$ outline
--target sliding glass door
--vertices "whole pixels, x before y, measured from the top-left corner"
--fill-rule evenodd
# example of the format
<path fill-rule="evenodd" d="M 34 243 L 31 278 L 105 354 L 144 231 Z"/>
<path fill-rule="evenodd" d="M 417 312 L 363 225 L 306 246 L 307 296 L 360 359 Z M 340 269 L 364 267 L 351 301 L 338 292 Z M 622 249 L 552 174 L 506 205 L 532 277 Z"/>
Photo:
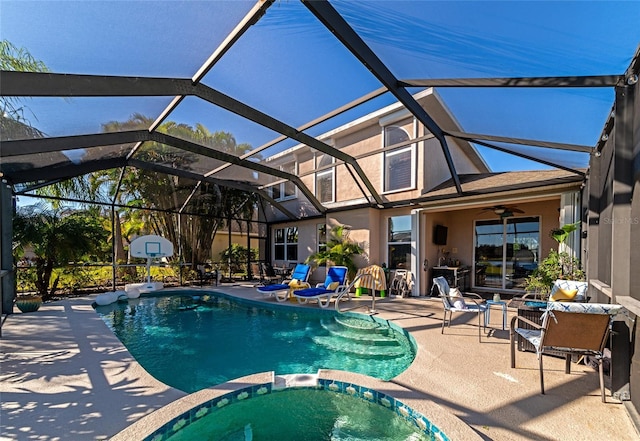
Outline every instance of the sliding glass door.
<path fill-rule="evenodd" d="M 501 289 L 523 289 L 526 277 L 536 268 L 539 260 L 540 228 L 540 222 L 539 217 L 518 217 L 501 219 L 476 221 L 474 234 L 475 248 L 474 270 L 475 274 L 474 286 Z"/>

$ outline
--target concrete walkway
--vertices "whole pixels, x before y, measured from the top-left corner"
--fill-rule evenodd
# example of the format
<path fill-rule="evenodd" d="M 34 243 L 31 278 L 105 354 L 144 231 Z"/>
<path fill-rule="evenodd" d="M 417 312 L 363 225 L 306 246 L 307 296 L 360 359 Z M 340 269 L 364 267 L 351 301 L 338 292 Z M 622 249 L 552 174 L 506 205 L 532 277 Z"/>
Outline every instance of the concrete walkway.
<path fill-rule="evenodd" d="M 601 440 L 636 441 L 640 439 L 626 406 L 609 396 L 606 404 L 600 401 L 597 373 L 588 366 L 574 364 L 570 375 L 564 374 L 564 360 L 545 357 L 547 395 L 540 395 L 536 356 L 530 353 L 517 353 L 518 369 L 509 368 L 509 332 L 501 330 L 501 316 L 496 309 L 491 315 L 493 330 L 478 343 L 477 316 L 456 316 L 453 325 L 441 335 L 442 310 L 439 300 L 422 297 L 375 302 L 379 316 L 393 321 L 411 332 L 419 346 L 417 357 L 408 370 L 389 382 L 389 388 L 405 396 L 395 396 L 420 410 L 420 402 L 431 402 L 470 426 L 484 440 Z M 91 308 L 92 298 L 77 298 L 43 305 L 36 313 L 10 315 L 2 328 L 0 382 L 2 409 L 0 440 L 80 440 L 107 439 L 159 408 L 186 395 L 159 382 L 142 369 Z M 225 293 L 272 303 L 253 288 L 237 285 L 217 288 Z M 359 302 L 371 303 L 364 296 Z"/>

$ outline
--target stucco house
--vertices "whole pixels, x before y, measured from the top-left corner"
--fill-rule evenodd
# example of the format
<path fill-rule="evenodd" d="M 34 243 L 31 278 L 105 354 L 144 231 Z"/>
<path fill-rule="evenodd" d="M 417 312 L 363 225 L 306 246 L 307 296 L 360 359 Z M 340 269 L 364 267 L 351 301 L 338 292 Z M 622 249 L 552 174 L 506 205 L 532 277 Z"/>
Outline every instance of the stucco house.
<path fill-rule="evenodd" d="M 358 258 L 358 267 L 384 263 L 392 270 L 400 268 L 410 269 L 415 280 L 413 296 L 429 295 L 430 279 L 446 265 L 445 274 L 456 277 L 459 284 L 476 292 L 522 293 L 524 279 L 556 244 L 547 232 L 579 219 L 584 170 L 546 170 L 493 173 L 474 146 L 460 139 L 452 139 L 448 146 L 463 195 L 458 192 L 439 142 L 417 119 L 398 103 L 385 107 L 321 135 L 317 138 L 337 150 L 356 158 L 382 199 L 382 203 L 371 205 L 365 186 L 345 162 L 301 144 L 266 159 L 268 165 L 297 175 L 326 209 L 326 214 L 297 221 L 286 221 L 271 225 L 269 259 L 279 266 L 303 260 L 320 248 L 331 226 L 342 224 L 350 227 L 350 238 L 364 247 L 366 253 Z M 444 131 L 463 131 L 435 89 L 429 87 L 413 96 Z M 290 212 L 303 212 L 308 202 L 292 183 L 275 181 L 264 188 Z M 568 247 L 579 258 L 580 232 L 568 241 Z M 314 280 L 323 278 L 323 270 L 319 269 L 313 275 Z"/>

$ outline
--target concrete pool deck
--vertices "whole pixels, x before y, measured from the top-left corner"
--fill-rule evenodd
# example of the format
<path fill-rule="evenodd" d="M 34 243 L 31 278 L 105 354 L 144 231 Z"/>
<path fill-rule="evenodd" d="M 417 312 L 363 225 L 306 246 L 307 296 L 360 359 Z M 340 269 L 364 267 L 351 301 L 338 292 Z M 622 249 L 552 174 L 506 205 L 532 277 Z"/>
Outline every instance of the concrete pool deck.
<path fill-rule="evenodd" d="M 530 353 L 518 353 L 516 370 L 509 367 L 509 330 L 501 331 L 501 317 L 497 310 L 491 315 L 493 330 L 478 343 L 475 315 L 454 317 L 454 325 L 441 334 L 442 308 L 439 299 L 419 298 L 392 299 L 375 302 L 379 317 L 391 320 L 412 333 L 418 345 L 417 358 L 407 370 L 389 382 L 378 382 L 377 388 L 386 388 L 397 398 L 423 413 L 437 425 L 439 416 L 427 413 L 440 408 L 468 425 L 481 440 L 639 440 L 633 421 L 637 416 L 628 406 L 607 395 L 607 404 L 600 401 L 597 373 L 588 366 L 574 364 L 570 375 L 564 374 L 564 360 L 551 357 L 545 358 L 546 395 L 540 395 L 536 356 Z M 2 327 L 0 382 L 2 409 L 0 440 L 78 440 L 109 439 L 137 421 L 153 421 L 155 411 L 175 401 L 190 403 L 186 394 L 161 384 L 142 369 L 97 315 L 91 306 L 94 296 L 44 304 L 36 313 L 10 315 Z M 220 286 L 216 290 L 240 297 L 274 303 L 249 285 Z M 458 432 L 452 427 L 451 439 L 464 439 L 464 429 Z M 339 380 L 350 381 L 350 374 L 339 372 Z M 356 302 L 370 304 L 370 297 L 364 296 Z"/>

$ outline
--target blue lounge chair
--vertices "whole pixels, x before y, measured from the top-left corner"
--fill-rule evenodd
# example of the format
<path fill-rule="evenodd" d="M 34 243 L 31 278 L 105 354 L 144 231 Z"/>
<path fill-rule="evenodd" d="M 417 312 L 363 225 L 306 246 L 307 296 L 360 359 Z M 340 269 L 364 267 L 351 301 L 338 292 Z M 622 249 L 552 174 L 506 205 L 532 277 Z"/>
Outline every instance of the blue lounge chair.
<path fill-rule="evenodd" d="M 301 288 L 306 286 L 309 287 L 308 280 L 311 273 L 311 269 L 310 265 L 304 264 L 297 264 L 290 277 L 291 280 L 286 283 L 267 285 L 257 288 L 257 291 L 270 296 L 275 295 L 277 302 L 285 302 L 290 296 L 290 290 Z M 296 283 L 292 283 L 295 279 Z"/>
<path fill-rule="evenodd" d="M 328 268 L 326 278 L 324 282 L 315 286 L 317 287 L 298 290 L 294 290 L 293 295 L 297 298 L 299 303 L 305 304 L 312 299 L 317 299 L 318 303 L 321 308 L 327 308 L 329 305 L 334 295 L 336 296 L 343 292 L 346 288 L 346 284 L 347 268 L 343 266 L 334 266 Z M 346 297 L 350 298 L 348 292 Z"/>

